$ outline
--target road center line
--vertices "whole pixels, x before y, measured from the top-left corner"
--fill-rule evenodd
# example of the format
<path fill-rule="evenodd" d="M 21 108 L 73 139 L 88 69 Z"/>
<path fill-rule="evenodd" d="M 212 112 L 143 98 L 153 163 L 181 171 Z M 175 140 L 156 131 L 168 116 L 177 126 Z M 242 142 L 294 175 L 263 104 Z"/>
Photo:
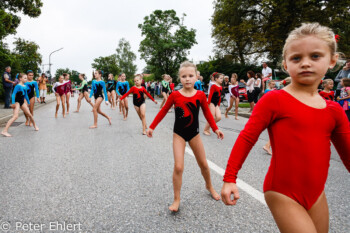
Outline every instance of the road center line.
<path fill-rule="evenodd" d="M 257 190 L 242 180 L 238 178 L 237 179 L 237 185 L 240 189 L 244 191 L 257 200 L 264 205 L 267 206 L 267 205 L 264 198 L 264 194 L 261 192 Z M 225 170 L 209 160 L 207 160 L 209 167 L 214 171 L 221 176 L 223 176 L 225 172 Z M 191 155 L 191 156 L 195 157 L 192 151 L 189 147 L 186 146 L 185 150 L 187 154 Z"/>

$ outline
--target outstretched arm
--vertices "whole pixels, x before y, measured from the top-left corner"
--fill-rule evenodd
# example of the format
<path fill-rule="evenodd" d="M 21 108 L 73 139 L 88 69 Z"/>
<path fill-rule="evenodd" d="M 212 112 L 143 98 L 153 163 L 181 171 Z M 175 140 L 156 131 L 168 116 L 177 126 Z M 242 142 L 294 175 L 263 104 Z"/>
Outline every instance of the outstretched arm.
<path fill-rule="evenodd" d="M 143 91 L 147 96 L 149 98 L 154 102 L 155 102 L 154 98 L 150 95 L 144 87 L 143 86 Z"/>
<path fill-rule="evenodd" d="M 159 123 L 160 123 L 174 103 L 174 94 L 170 95 L 165 104 L 159 112 L 153 121 L 149 128 L 153 130 L 154 130 Z"/>
<path fill-rule="evenodd" d="M 120 101 L 129 96 L 130 93 L 133 93 L 134 89 L 134 87 L 131 88 L 131 89 L 120 98 Z"/>

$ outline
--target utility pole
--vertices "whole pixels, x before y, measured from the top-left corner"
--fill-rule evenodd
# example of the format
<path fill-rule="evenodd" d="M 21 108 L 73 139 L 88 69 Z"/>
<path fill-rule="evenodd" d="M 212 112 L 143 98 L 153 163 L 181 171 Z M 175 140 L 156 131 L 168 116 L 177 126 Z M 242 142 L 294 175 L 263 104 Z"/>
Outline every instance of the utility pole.
<path fill-rule="evenodd" d="M 51 55 L 54 53 L 59 51 L 63 49 L 64 48 L 60 48 L 60 49 L 54 51 L 50 53 L 49 58 L 49 68 L 50 80 L 50 82 L 52 78 L 51 69 L 51 64 L 52 66 L 51 61 Z"/>

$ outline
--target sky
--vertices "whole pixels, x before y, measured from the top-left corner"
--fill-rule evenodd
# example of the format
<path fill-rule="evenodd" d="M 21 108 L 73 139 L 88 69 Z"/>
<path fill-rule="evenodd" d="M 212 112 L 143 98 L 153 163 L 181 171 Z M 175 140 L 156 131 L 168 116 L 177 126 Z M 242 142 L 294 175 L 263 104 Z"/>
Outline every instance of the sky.
<path fill-rule="evenodd" d="M 42 14 L 37 18 L 30 18 L 26 16 L 21 16 L 22 21 L 15 35 L 8 36 L 5 40 L 11 49 L 13 41 L 17 37 L 36 42 L 40 47 L 39 51 L 43 57 L 43 64 L 49 63 L 49 54 L 53 51 L 62 48 L 64 49 L 51 55 L 51 74 L 55 74 L 56 69 L 61 68 L 67 68 L 86 74 L 91 78 L 93 60 L 101 56 L 108 56 L 115 53 L 119 39 L 124 38 L 130 42 L 132 51 L 137 55 L 136 63 L 138 72 L 142 72 L 142 69 L 147 65 L 144 61 L 140 59 L 139 45 L 142 40 L 141 32 L 137 25 L 142 23 L 145 16 L 149 15 L 156 10 L 163 10 L 174 9 L 180 18 L 184 12 L 187 16 L 185 17 L 184 24 L 189 28 L 196 29 L 196 39 L 198 44 L 194 45 L 190 51 L 189 59 L 195 61 L 206 61 L 213 53 L 213 40 L 211 37 L 212 26 L 210 22 L 211 17 L 214 11 L 213 6 L 213 0 L 129 0 L 125 1 L 118 0 L 43 0 Z M 44 71 L 49 69 L 47 64 Z"/>

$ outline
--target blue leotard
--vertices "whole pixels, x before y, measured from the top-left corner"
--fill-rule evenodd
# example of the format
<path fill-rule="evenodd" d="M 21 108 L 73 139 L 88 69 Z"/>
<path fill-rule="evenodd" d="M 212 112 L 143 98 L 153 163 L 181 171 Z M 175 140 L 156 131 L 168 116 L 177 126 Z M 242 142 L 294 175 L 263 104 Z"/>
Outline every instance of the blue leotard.
<path fill-rule="evenodd" d="M 201 83 L 202 84 L 200 80 L 199 80 L 195 82 L 194 87 L 197 91 L 198 90 L 203 91 L 202 87 Z"/>
<path fill-rule="evenodd" d="M 130 88 L 129 86 L 129 82 L 128 81 L 120 82 L 122 81 L 118 82 L 116 87 L 116 91 L 118 95 L 123 95 L 127 92 L 128 92 Z"/>
<path fill-rule="evenodd" d="M 25 84 L 27 87 L 28 98 L 30 99 L 34 97 L 34 91 L 35 89 L 36 97 L 39 98 L 39 92 L 38 85 L 36 81 L 32 81 L 30 82 L 26 82 Z"/>
<path fill-rule="evenodd" d="M 93 80 L 92 83 L 90 95 L 90 99 L 91 98 L 93 94 L 95 99 L 96 99 L 100 97 L 104 98 L 107 103 L 108 99 L 108 98 L 106 90 L 105 82 L 101 80 L 99 81 Z M 103 90 L 104 95 L 103 97 L 102 91 Z"/>
<path fill-rule="evenodd" d="M 28 96 L 27 91 L 28 89 L 26 85 L 23 85 L 17 84 L 14 89 L 12 95 L 12 104 L 16 104 L 14 103 L 17 102 L 22 106 L 24 102 L 24 97 L 27 101 L 28 104 L 30 102 Z"/>

